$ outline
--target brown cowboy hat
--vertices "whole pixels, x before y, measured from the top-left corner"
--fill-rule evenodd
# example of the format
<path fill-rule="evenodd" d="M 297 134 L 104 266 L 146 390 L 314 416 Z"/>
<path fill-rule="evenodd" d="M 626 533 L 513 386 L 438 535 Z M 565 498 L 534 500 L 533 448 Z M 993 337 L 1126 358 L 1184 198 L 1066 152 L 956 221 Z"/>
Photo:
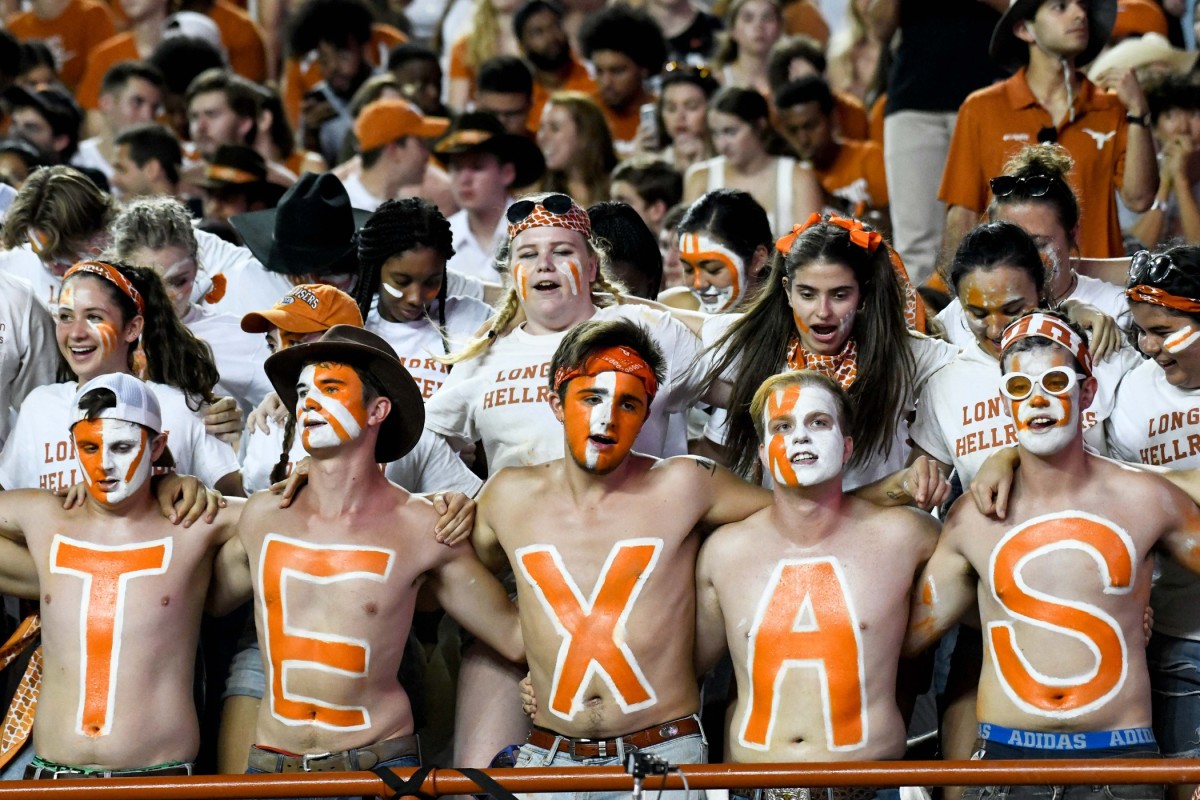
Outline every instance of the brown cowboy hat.
<path fill-rule="evenodd" d="M 522 187 L 532 185 L 541 178 L 545 171 L 545 160 L 538 146 L 528 138 L 507 133 L 501 122 L 493 114 L 477 111 L 464 113 L 457 118 L 447 134 L 433 149 L 433 156 L 445 167 L 453 156 L 477 152 L 491 153 L 502 163 L 511 163 L 514 167 L 515 176 L 511 186 Z"/>
<path fill-rule="evenodd" d="M 266 372 L 282 402 L 294 411 L 297 400 L 296 382 L 304 366 L 321 361 L 347 364 L 366 371 L 392 402 L 392 409 L 381 425 L 375 451 L 375 460 L 379 463 L 390 463 L 405 455 L 417 444 L 424 427 L 425 413 L 422 395 L 411 375 L 401 364 L 391 346 L 381 337 L 362 328 L 346 325 L 334 325 L 317 341 L 283 349 L 268 358 L 265 363 Z"/>
<path fill-rule="evenodd" d="M 1009 6 L 994 28 L 990 43 L 989 53 L 992 60 L 1007 71 L 1014 73 L 1028 63 L 1028 44 L 1016 36 L 1013 29 L 1016 23 L 1032 18 L 1045 0 L 1009 0 Z M 1091 0 L 1088 9 L 1088 21 L 1089 35 L 1087 47 L 1075 60 L 1075 66 L 1082 66 L 1093 60 L 1108 42 L 1115 22 L 1117 11 L 1117 0 Z"/>

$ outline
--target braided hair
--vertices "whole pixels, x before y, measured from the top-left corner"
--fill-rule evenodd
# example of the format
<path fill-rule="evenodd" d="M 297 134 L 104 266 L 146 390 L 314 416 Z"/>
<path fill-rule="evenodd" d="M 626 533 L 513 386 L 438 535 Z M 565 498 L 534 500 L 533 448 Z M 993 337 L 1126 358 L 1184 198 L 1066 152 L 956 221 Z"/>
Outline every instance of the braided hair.
<path fill-rule="evenodd" d="M 353 296 L 365 321 L 380 286 L 382 266 L 390 259 L 413 250 L 428 248 L 434 250 L 443 260 L 442 280 L 437 297 L 437 325 L 445 354 L 450 352 L 446 331 L 445 306 L 447 291 L 447 272 L 444 265 L 455 255 L 450 224 L 437 208 L 427 200 L 415 197 L 384 201 L 366 222 L 358 233 L 358 256 L 359 272 Z"/>

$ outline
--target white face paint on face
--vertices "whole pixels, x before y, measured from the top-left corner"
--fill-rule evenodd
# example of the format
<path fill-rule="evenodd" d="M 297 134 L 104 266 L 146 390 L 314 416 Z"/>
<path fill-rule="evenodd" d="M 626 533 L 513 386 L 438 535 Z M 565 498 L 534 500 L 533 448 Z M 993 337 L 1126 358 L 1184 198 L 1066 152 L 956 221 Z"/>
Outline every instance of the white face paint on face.
<path fill-rule="evenodd" d="M 714 314 L 728 310 L 742 300 L 746 291 L 746 270 L 744 260 L 723 244 L 702 233 L 698 234 L 681 234 L 680 239 L 680 259 L 684 267 L 685 275 L 690 275 L 692 292 L 705 313 Z"/>
<path fill-rule="evenodd" d="M 775 482 L 789 486 L 816 486 L 835 477 L 843 470 L 845 455 L 845 439 L 838 422 L 838 408 L 836 400 L 828 390 L 819 386 L 802 386 L 793 384 L 776 390 L 768 399 L 764 413 L 765 440 L 762 450 L 765 466 Z"/>
<path fill-rule="evenodd" d="M 1186 325 L 1177 331 L 1163 339 L 1163 349 L 1172 354 L 1179 354 L 1186 350 L 1200 339 L 1200 330 L 1194 330 L 1191 325 Z"/>
<path fill-rule="evenodd" d="M 96 500 L 107 505 L 117 505 L 132 496 L 150 477 L 152 460 L 147 452 L 150 443 L 146 430 L 134 423 L 111 419 L 80 420 L 72 429 L 78 460 L 83 470 L 89 492 Z"/>
<path fill-rule="evenodd" d="M 1063 396 L 1049 394 L 1035 379 L 1031 394 L 1023 400 L 1014 400 L 1004 397 L 1014 421 L 1018 443 L 1033 455 L 1045 457 L 1057 453 L 1069 445 L 1080 430 L 1080 382 Z M 1055 367 L 1072 367 L 1072 357 L 1060 346 L 1021 352 L 1008 358 L 1008 372 L 1020 372 L 1036 377 Z"/>
<path fill-rule="evenodd" d="M 594 470 L 598 464 L 600 453 L 590 438 L 594 436 L 608 436 L 613 414 L 613 407 L 616 397 L 616 380 L 617 372 L 602 372 L 596 376 L 593 385 L 597 389 L 604 392 L 604 396 L 600 397 L 598 402 L 591 408 L 589 420 L 589 439 L 585 447 L 585 462 L 587 467 Z"/>
<path fill-rule="evenodd" d="M 297 381 L 297 423 L 302 431 L 303 447 L 310 452 L 335 447 L 359 437 L 366 425 L 367 412 L 363 399 L 363 384 L 354 369 L 344 364 L 328 363 L 307 364 Z"/>

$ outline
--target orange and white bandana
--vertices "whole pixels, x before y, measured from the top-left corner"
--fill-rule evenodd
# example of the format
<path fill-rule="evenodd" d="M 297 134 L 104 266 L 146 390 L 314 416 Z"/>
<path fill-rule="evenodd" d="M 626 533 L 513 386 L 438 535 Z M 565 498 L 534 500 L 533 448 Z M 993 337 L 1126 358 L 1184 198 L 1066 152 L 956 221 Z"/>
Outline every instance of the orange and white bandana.
<path fill-rule="evenodd" d="M 133 302 L 139 314 L 145 314 L 145 304 L 141 295 L 129 279 L 113 266 L 107 263 L 98 261 L 83 261 L 74 265 L 64 276 L 63 281 L 77 273 L 85 272 L 97 275 L 111 282 Z"/>
<path fill-rule="evenodd" d="M 518 222 L 508 224 L 508 237 L 510 241 L 523 231 L 534 228 L 547 227 L 553 227 L 576 231 L 580 233 L 586 238 L 590 238 L 592 232 L 590 219 L 585 210 L 572 200 L 570 208 L 564 214 L 557 214 L 548 210 L 540 203 L 536 203 L 533 209 L 523 218 Z"/>
<path fill-rule="evenodd" d="M 798 335 L 793 334 L 787 353 L 787 362 L 790 369 L 795 370 L 809 369 L 817 372 L 837 382 L 843 389 L 848 391 L 857 378 L 857 346 L 854 337 L 848 338 L 842 350 L 837 354 L 829 356 L 812 353 L 804 348 Z"/>
<path fill-rule="evenodd" d="M 654 372 L 640 354 L 626 346 L 620 345 L 602 349 L 595 352 L 586 359 L 582 367 L 571 368 L 561 367 L 555 372 L 554 387 L 556 392 L 566 383 L 575 377 L 586 376 L 593 377 L 602 372 L 622 372 L 641 379 L 650 400 L 656 395 L 658 385 Z"/>
<path fill-rule="evenodd" d="M 1051 315 L 1035 312 L 1019 319 L 1008 326 L 1003 333 L 1001 348 L 1002 353 L 1018 340 L 1030 337 L 1038 337 L 1047 339 L 1068 349 L 1076 359 L 1086 375 L 1092 376 L 1092 359 L 1087 344 L 1082 337 L 1061 320 Z"/>

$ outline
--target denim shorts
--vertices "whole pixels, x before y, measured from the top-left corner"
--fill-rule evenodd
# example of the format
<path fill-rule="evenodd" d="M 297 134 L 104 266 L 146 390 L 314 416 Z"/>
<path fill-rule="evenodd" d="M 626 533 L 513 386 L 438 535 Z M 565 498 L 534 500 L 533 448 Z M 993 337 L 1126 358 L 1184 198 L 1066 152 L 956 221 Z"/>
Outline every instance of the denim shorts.
<path fill-rule="evenodd" d="M 1176 758 L 1200 758 L 1200 642 L 1170 636 L 1155 632 L 1148 645 L 1147 656 L 1151 680 L 1153 725 L 1164 756 Z"/>
<path fill-rule="evenodd" d="M 576 766 L 621 766 L 624 762 L 625 752 L 619 752 L 612 757 L 576 759 L 561 749 L 556 749 L 552 756 L 550 750 L 526 743 L 521 745 L 516 761 L 515 767 Z M 638 749 L 638 752 L 657 756 L 673 766 L 683 764 L 702 764 L 707 762 L 708 752 L 707 740 L 702 732 L 673 739 L 654 745 Z M 626 791 L 564 793 L 541 793 L 517 796 L 533 800 L 628 800 L 630 794 Z M 658 794 L 656 778 L 652 776 L 645 779 L 644 788 L 647 794 L 653 792 L 656 799 Z M 685 800 L 685 791 L 668 791 L 662 793 L 663 800 Z M 705 800 L 705 793 L 701 791 L 691 791 L 692 800 Z"/>

